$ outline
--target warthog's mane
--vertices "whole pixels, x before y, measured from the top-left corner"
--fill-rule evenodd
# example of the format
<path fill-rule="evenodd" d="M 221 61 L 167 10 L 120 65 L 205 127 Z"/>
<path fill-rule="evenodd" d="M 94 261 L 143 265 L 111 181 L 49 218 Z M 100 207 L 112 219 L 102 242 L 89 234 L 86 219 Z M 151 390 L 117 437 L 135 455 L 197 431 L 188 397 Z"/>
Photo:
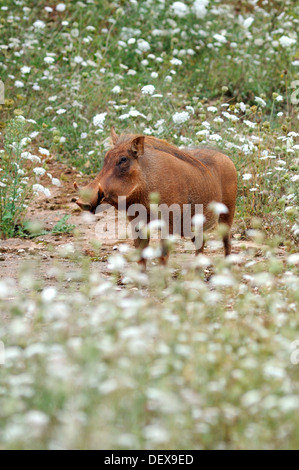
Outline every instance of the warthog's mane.
<path fill-rule="evenodd" d="M 170 155 L 186 162 L 198 168 L 205 168 L 210 174 L 210 171 L 203 162 L 189 154 L 187 150 L 180 149 L 174 145 L 169 143 L 164 140 L 151 136 L 144 136 L 145 138 L 144 143 L 146 148 L 150 148 L 166 153 Z M 121 134 L 118 138 L 115 144 L 115 148 L 120 144 L 132 142 L 135 138 L 140 137 L 140 135 L 130 134 Z"/>

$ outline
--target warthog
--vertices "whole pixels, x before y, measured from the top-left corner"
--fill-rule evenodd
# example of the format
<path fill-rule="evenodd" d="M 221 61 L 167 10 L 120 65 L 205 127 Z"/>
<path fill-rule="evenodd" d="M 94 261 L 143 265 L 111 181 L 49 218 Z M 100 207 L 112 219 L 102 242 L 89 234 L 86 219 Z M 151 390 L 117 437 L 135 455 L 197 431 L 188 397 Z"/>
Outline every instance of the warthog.
<path fill-rule="evenodd" d="M 90 184 L 79 190 L 78 185 L 74 183 L 75 188 L 80 191 L 80 198 L 76 202 L 81 209 L 95 213 L 97 206 L 103 203 L 111 204 L 114 208 L 119 208 L 119 196 L 126 199 L 125 210 L 134 204 L 140 204 L 144 206 L 149 217 L 150 211 L 150 193 L 159 193 L 160 204 L 170 207 L 174 204 L 183 210 L 183 206 L 187 205 L 191 206 L 191 218 L 195 213 L 195 205 L 202 205 L 205 222 L 203 226 L 204 231 L 211 229 L 218 221 L 228 227 L 223 233 L 223 239 L 225 255 L 229 255 L 231 251 L 231 228 L 234 216 L 237 190 L 237 173 L 234 165 L 230 158 L 219 151 L 208 149 L 180 149 L 175 146 L 157 138 L 150 136 L 127 134 L 118 136 L 112 127 L 111 133 L 113 148 L 107 152 L 102 169 L 98 175 Z M 224 204 L 227 209 L 219 215 L 212 210 L 210 204 L 214 201 Z M 143 248 L 148 244 L 149 240 L 144 241 L 138 235 L 134 241 L 136 247 Z M 169 220 L 169 234 L 173 233 L 173 220 Z M 203 252 L 203 244 L 196 249 L 196 253 Z M 167 257 L 164 253 L 160 260 L 165 262 Z M 129 220 L 133 221 L 134 217 L 130 215 Z"/>

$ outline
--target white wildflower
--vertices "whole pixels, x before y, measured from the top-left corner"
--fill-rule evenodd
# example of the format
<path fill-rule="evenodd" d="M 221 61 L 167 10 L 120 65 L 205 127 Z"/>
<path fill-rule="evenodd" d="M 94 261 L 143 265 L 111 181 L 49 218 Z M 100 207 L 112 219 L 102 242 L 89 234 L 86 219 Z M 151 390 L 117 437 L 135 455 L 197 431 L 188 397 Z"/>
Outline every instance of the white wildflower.
<path fill-rule="evenodd" d="M 97 114 L 93 119 L 93 125 L 100 128 L 103 128 L 105 120 L 107 113 L 105 112 L 103 113 Z"/>
<path fill-rule="evenodd" d="M 282 47 L 286 48 L 292 46 L 292 45 L 296 44 L 296 39 L 291 38 L 287 36 L 284 35 L 280 37 L 279 42 Z"/>
<path fill-rule="evenodd" d="M 195 113 L 195 111 L 193 107 L 191 106 L 186 106 L 186 110 L 192 114 L 193 116 Z"/>
<path fill-rule="evenodd" d="M 41 147 L 40 146 L 38 150 L 40 154 L 45 156 L 49 156 L 50 154 L 49 150 Z"/>
<path fill-rule="evenodd" d="M 25 75 L 25 74 L 29 74 L 31 70 L 31 68 L 27 66 L 23 66 L 21 69 L 21 73 Z"/>
<path fill-rule="evenodd" d="M 208 135 L 209 137 L 210 131 L 207 129 L 203 129 L 205 130 L 201 130 L 197 132 L 196 131 L 196 135 L 200 135 L 200 136 L 202 135 L 207 137 Z"/>
<path fill-rule="evenodd" d="M 38 176 L 43 176 L 46 172 L 47 171 L 43 168 L 41 167 L 37 167 L 33 169 L 33 172 Z"/>
<path fill-rule="evenodd" d="M 266 104 L 265 100 L 259 97 L 255 97 L 255 101 L 260 105 L 263 107 L 267 106 L 266 105 Z"/>
<path fill-rule="evenodd" d="M 52 178 L 52 183 L 54 186 L 61 187 L 61 183 L 59 179 L 55 178 Z"/>
<path fill-rule="evenodd" d="M 209 209 L 217 215 L 224 214 L 228 213 L 229 212 L 227 206 L 224 204 L 220 202 L 216 202 L 214 201 L 210 203 L 208 207 L 209 207 Z"/>
<path fill-rule="evenodd" d="M 129 111 L 129 115 L 133 117 L 136 117 L 140 116 L 144 118 L 146 118 L 146 116 L 135 109 L 132 109 Z"/>
<path fill-rule="evenodd" d="M 55 59 L 53 57 L 47 56 L 44 58 L 44 62 L 47 64 L 51 64 L 55 62 Z"/>
<path fill-rule="evenodd" d="M 51 196 L 51 192 L 46 188 L 43 186 L 39 184 L 34 184 L 36 185 L 33 185 L 32 189 L 35 194 L 41 193 L 45 195 L 46 197 L 50 197 Z"/>
<path fill-rule="evenodd" d="M 29 428 L 32 432 L 31 428 L 35 428 L 42 429 L 47 426 L 48 422 L 49 423 L 50 419 L 47 415 L 40 411 L 34 410 L 32 410 L 25 415 L 26 422 L 29 427 Z"/>
<path fill-rule="evenodd" d="M 161 444 L 166 443 L 169 439 L 170 437 L 168 433 L 165 428 L 164 428 L 159 425 L 147 425 L 144 431 L 145 438 L 151 442 L 155 444 Z M 182 3 L 180 2 L 175 2 L 178 3 Z"/>
<path fill-rule="evenodd" d="M 142 256 L 143 258 L 148 260 L 155 259 L 157 256 L 158 255 L 156 250 L 154 250 L 154 248 L 150 246 L 147 246 L 142 252 Z"/>
<path fill-rule="evenodd" d="M 107 266 L 109 271 L 118 271 L 123 269 L 126 263 L 124 258 L 120 255 L 114 255 L 116 256 L 111 256 L 108 261 L 108 266 Z"/>
<path fill-rule="evenodd" d="M 195 15 L 198 19 L 201 19 L 205 17 L 207 12 L 207 7 L 209 3 L 209 0 L 195 0 L 192 7 L 192 10 Z"/>
<path fill-rule="evenodd" d="M 299 253 L 293 253 L 295 254 L 291 254 L 287 259 L 287 263 L 290 265 L 298 265 L 299 263 Z"/>
<path fill-rule="evenodd" d="M 224 35 L 218 34 L 214 34 L 213 37 L 216 41 L 223 44 L 227 42 L 227 40 Z"/>
<path fill-rule="evenodd" d="M 219 116 L 215 118 L 214 119 L 213 121 L 217 123 L 222 123 L 225 121 Z"/>
<path fill-rule="evenodd" d="M 211 260 L 205 255 L 199 254 L 195 259 L 194 263 L 197 267 L 206 268 L 211 265 L 213 264 Z"/>
<path fill-rule="evenodd" d="M 68 244 L 61 245 L 57 247 L 58 254 L 62 257 L 67 257 L 75 253 L 75 248 L 73 244 L 74 243 L 66 243 Z"/>
<path fill-rule="evenodd" d="M 63 3 L 59 3 L 56 7 L 56 11 L 60 12 L 64 12 L 66 8 L 66 5 Z"/>
<path fill-rule="evenodd" d="M 170 61 L 171 64 L 174 65 L 182 65 L 183 63 L 180 59 L 174 58 L 173 57 Z"/>
<path fill-rule="evenodd" d="M 253 17 L 249 17 L 245 19 L 243 23 L 244 28 L 249 29 L 247 28 L 251 28 L 250 27 L 254 21 L 254 18 Z"/>
<path fill-rule="evenodd" d="M 38 20 L 34 22 L 33 25 L 35 29 L 40 30 L 44 29 L 46 26 L 45 22 L 41 21 L 42 20 Z"/>
<path fill-rule="evenodd" d="M 188 112 L 184 111 L 182 112 L 177 112 L 173 115 L 172 119 L 174 123 L 178 125 L 183 123 L 189 120 L 190 116 Z"/>
<path fill-rule="evenodd" d="M 73 59 L 76 64 L 80 64 L 82 63 L 84 59 L 80 56 L 75 56 L 74 59 Z"/>
<path fill-rule="evenodd" d="M 171 6 L 171 10 L 174 15 L 183 18 L 181 17 L 185 17 L 189 12 L 189 7 L 182 2 L 178 1 L 176 2 L 174 2 Z"/>
<path fill-rule="evenodd" d="M 211 134 L 209 137 L 210 140 L 218 142 L 222 140 L 222 137 L 220 135 L 216 134 Z"/>
<path fill-rule="evenodd" d="M 242 405 L 246 407 L 251 407 L 251 406 L 259 403 L 261 398 L 260 392 L 257 390 L 252 390 L 245 393 L 245 394 L 242 398 Z"/>
<path fill-rule="evenodd" d="M 30 136 L 31 139 L 35 139 L 39 134 L 39 132 L 37 131 L 35 131 L 31 133 Z"/>
<path fill-rule="evenodd" d="M 218 287 L 229 287 L 234 286 L 235 282 L 235 280 L 231 275 L 226 273 L 225 275 L 221 275 L 221 274 L 213 276 L 210 281 L 213 286 Z"/>
<path fill-rule="evenodd" d="M 29 152 L 22 152 L 21 154 L 21 158 L 28 160 L 30 160 L 32 162 L 37 163 L 41 163 L 41 161 L 40 157 L 39 157 L 35 155 L 33 155 Z"/>
<path fill-rule="evenodd" d="M 138 49 L 143 52 L 146 52 L 150 50 L 150 44 L 146 41 L 143 39 L 138 39 L 137 44 Z"/>
<path fill-rule="evenodd" d="M 152 95 L 154 93 L 155 89 L 156 88 L 152 85 L 145 85 L 147 86 L 143 86 L 141 90 L 142 94 L 147 94 Z"/>
<path fill-rule="evenodd" d="M 245 123 L 248 127 L 253 128 L 256 126 L 256 123 L 253 122 L 248 120 L 244 120 L 244 125 Z"/>
<path fill-rule="evenodd" d="M 80 34 L 80 32 L 78 28 L 73 28 L 75 29 L 72 29 L 70 33 L 73 38 L 78 38 Z"/>
<path fill-rule="evenodd" d="M 205 222 L 206 221 L 206 217 L 202 214 L 198 213 L 200 214 L 195 214 L 192 218 L 192 225 L 197 228 L 199 227 L 201 228 Z"/>
<path fill-rule="evenodd" d="M 121 91 L 121 87 L 117 85 L 110 91 L 114 94 L 119 94 Z"/>
<path fill-rule="evenodd" d="M 57 295 L 57 290 L 53 287 L 46 287 L 42 292 L 41 296 L 43 301 L 47 303 L 49 303 L 53 301 Z"/>
<path fill-rule="evenodd" d="M 288 412 L 294 412 L 298 410 L 299 404 L 299 397 L 296 395 L 290 395 L 292 396 L 287 396 L 280 398 L 279 402 L 279 406 L 282 411 L 287 413 Z"/>
<path fill-rule="evenodd" d="M 238 121 L 239 119 L 238 117 L 229 113 L 225 111 L 221 113 L 224 115 L 222 116 L 224 116 L 228 119 L 233 122 Z"/>

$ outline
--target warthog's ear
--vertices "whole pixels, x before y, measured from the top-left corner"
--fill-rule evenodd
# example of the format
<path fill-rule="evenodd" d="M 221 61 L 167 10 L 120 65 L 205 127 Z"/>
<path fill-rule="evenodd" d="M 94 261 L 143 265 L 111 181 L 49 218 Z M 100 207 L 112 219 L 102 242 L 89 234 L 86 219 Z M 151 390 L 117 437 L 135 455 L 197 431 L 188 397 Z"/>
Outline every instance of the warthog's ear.
<path fill-rule="evenodd" d="M 118 139 L 118 137 L 113 126 L 111 128 L 111 138 L 114 145 L 116 145 L 116 143 Z"/>
<path fill-rule="evenodd" d="M 131 150 L 133 154 L 136 158 L 142 156 L 144 153 L 144 141 L 145 137 L 143 136 L 139 136 L 132 141 Z"/>

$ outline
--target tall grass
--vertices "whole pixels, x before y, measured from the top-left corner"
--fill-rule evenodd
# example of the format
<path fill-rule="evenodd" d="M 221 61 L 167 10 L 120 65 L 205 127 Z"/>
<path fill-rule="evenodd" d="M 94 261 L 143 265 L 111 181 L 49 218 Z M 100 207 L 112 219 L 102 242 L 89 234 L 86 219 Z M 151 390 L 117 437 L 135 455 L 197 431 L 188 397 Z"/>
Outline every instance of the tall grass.
<path fill-rule="evenodd" d="M 26 160 L 22 159 L 21 155 L 25 145 L 25 131 L 26 123 L 18 118 L 8 123 L 4 141 L 4 149 L 1 153 L 0 170 L 0 237 L 12 237 L 15 233 L 16 227 L 23 217 L 27 199 L 31 190 L 25 175 L 27 171 L 25 166 Z"/>

